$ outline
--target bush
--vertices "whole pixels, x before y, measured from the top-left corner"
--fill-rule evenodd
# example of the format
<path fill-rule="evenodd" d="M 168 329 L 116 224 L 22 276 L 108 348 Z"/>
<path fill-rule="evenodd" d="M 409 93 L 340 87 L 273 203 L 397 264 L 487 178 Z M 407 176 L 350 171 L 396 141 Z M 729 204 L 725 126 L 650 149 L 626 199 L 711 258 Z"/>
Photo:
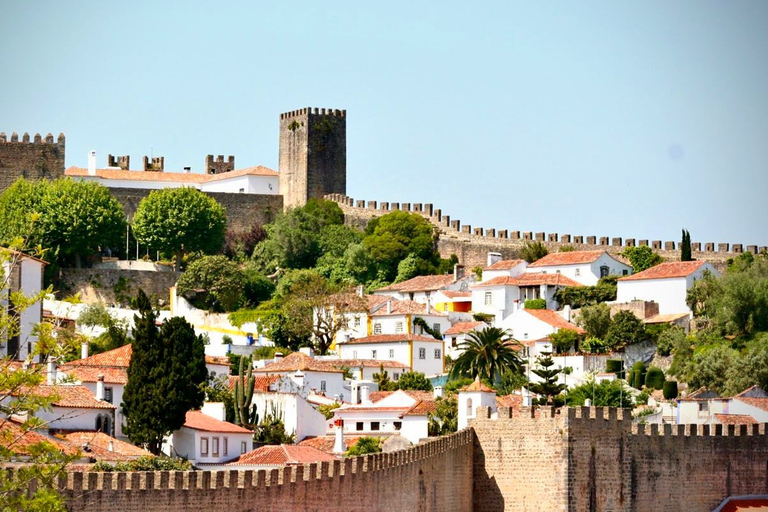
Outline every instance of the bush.
<path fill-rule="evenodd" d="M 532 309 L 530 310 L 539 309 L 546 309 L 546 300 L 541 298 L 539 299 L 530 299 L 525 301 L 524 304 L 525 309 Z"/>
<path fill-rule="evenodd" d="M 518 256 L 530 264 L 548 255 L 549 252 L 545 245 L 540 241 L 530 242 L 530 241 L 525 243 Z"/>
<path fill-rule="evenodd" d="M 604 353 L 608 351 L 608 346 L 602 339 L 594 337 L 590 337 L 581 343 L 581 349 L 583 352 L 594 353 Z"/>
<path fill-rule="evenodd" d="M 620 311 L 614 316 L 608 331 L 605 340 L 610 347 L 617 348 L 644 341 L 647 337 L 644 324 L 632 313 L 628 311 Z"/>
<path fill-rule="evenodd" d="M 358 439 L 357 443 L 346 452 L 346 457 L 358 456 L 373 453 L 377 453 L 381 452 L 381 439 L 367 436 Z"/>
<path fill-rule="evenodd" d="M 678 397 L 678 385 L 677 381 L 666 381 L 663 385 L 663 395 L 665 399 L 670 400 Z"/>
<path fill-rule="evenodd" d="M 562 353 L 567 352 L 578 344 L 579 339 L 579 335 L 576 331 L 569 329 L 559 329 L 558 331 L 550 335 L 551 342 L 556 349 L 558 353 Z"/>
<path fill-rule="evenodd" d="M 673 351 L 675 347 L 679 345 L 686 336 L 684 329 L 677 327 L 671 327 L 671 328 L 664 330 L 658 337 L 656 344 L 657 353 L 662 356 L 669 356 Z"/>
<path fill-rule="evenodd" d="M 616 283 L 606 282 L 600 282 L 595 286 L 587 286 L 569 287 L 558 289 L 554 296 L 555 300 L 561 305 L 569 305 L 574 308 L 581 308 L 587 306 L 596 305 L 608 301 L 616 300 L 617 288 Z"/>
<path fill-rule="evenodd" d="M 665 377 L 664 373 L 660 368 L 654 367 L 650 367 L 647 372 L 645 379 L 645 384 L 646 388 L 650 389 L 661 390 L 663 387 L 665 381 Z"/>
<path fill-rule="evenodd" d="M 647 405 L 648 401 L 649 398 L 651 393 L 649 389 L 645 389 L 647 390 L 644 390 L 635 397 L 635 404 L 638 405 Z"/>
<path fill-rule="evenodd" d="M 633 366 L 631 371 L 633 375 L 633 380 L 629 383 L 637 389 L 642 389 L 645 382 L 645 378 L 646 372 L 645 364 L 641 361 L 637 361 Z"/>
<path fill-rule="evenodd" d="M 92 471 L 105 472 L 149 471 L 187 471 L 191 469 L 191 463 L 183 459 L 173 459 L 165 457 L 143 456 L 137 459 L 125 462 L 117 462 L 113 464 L 103 461 L 95 463 L 91 468 Z"/>
<path fill-rule="evenodd" d="M 224 256 L 205 256 L 190 264 L 179 280 L 177 286 L 179 294 L 186 294 L 192 292 L 202 292 L 202 298 L 195 297 L 195 304 L 211 311 L 222 312 L 234 311 L 242 297 L 243 287 L 243 273 L 236 263 L 229 260 Z"/>
<path fill-rule="evenodd" d="M 623 360 L 619 359 L 608 359 L 606 362 L 606 372 L 611 373 L 621 373 L 623 370 Z"/>
<path fill-rule="evenodd" d="M 588 335 L 595 338 L 604 339 L 611 324 L 610 309 L 606 304 L 603 303 L 592 306 L 585 306 L 580 309 L 577 324 L 586 330 Z"/>

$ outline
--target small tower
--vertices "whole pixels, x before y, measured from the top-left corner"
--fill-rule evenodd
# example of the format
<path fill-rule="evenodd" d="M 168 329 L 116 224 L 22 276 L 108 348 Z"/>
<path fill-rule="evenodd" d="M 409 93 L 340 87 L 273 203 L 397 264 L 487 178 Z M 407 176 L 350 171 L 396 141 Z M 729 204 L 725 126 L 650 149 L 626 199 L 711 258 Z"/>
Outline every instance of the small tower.
<path fill-rule="evenodd" d="M 214 155 L 207 155 L 205 165 L 205 172 L 210 175 L 223 173 L 233 171 L 235 168 L 235 157 L 231 154 L 225 162 L 223 155 L 219 155 L 214 161 Z"/>
<path fill-rule="evenodd" d="M 55 141 L 51 133 L 43 137 L 38 133 L 31 137 L 28 133 L 24 133 L 19 142 L 19 135 L 15 132 L 8 137 L 5 133 L 0 133 L 0 193 L 7 188 L 20 177 L 24 177 L 28 179 L 53 179 L 63 176 L 65 167 L 65 136 L 61 133 Z"/>
<path fill-rule="evenodd" d="M 476 412 L 478 407 L 490 407 L 492 413 L 496 413 L 496 392 L 492 389 L 482 383 L 478 377 L 473 383 L 459 390 L 458 399 L 458 429 L 460 430 L 466 427 L 471 419 L 476 418 Z"/>
<path fill-rule="evenodd" d="M 302 206 L 311 198 L 322 198 L 327 194 L 335 193 L 346 194 L 346 110 L 306 108 L 280 114 L 279 181 L 279 189 L 286 207 Z"/>

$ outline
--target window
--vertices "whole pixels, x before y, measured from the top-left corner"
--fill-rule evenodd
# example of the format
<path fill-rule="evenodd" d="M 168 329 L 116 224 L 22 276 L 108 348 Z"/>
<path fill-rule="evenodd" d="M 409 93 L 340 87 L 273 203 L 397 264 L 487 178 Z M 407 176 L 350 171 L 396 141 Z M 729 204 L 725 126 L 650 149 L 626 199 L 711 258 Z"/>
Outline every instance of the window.
<path fill-rule="evenodd" d="M 451 346 L 455 348 L 456 347 L 458 346 L 457 339 L 457 337 L 453 337 L 451 342 Z"/>
<path fill-rule="evenodd" d="M 471 398 L 467 398 L 467 409 L 466 413 L 468 418 L 473 418 L 474 416 L 473 403 Z"/>
<path fill-rule="evenodd" d="M 426 359 L 426 349 L 424 348 L 419 348 L 419 359 Z"/>
<path fill-rule="evenodd" d="M 239 193 L 244 193 L 245 191 L 245 189 L 244 188 L 240 188 L 239 191 Z"/>
<path fill-rule="evenodd" d="M 487 305 L 492 305 L 492 292 L 488 291 L 486 292 L 485 293 L 484 300 L 484 304 Z"/>
<path fill-rule="evenodd" d="M 609 275 L 609 270 L 608 266 L 604 265 L 600 267 L 600 276 L 601 278 L 606 277 Z"/>
<path fill-rule="evenodd" d="M 246 453 L 247 449 L 247 445 L 246 441 L 242 441 L 241 443 L 240 452 L 242 454 Z"/>
<path fill-rule="evenodd" d="M 209 439 L 206 437 L 202 437 L 200 440 L 200 455 L 203 456 L 208 456 L 209 446 Z"/>
<path fill-rule="evenodd" d="M 375 335 L 381 334 L 382 331 L 380 323 L 374 323 L 374 327 L 373 331 Z"/>
<path fill-rule="evenodd" d="M 400 421 L 395 421 L 396 422 L 393 422 L 394 428 L 397 432 L 398 431 L 400 430 L 402 426 L 402 422 Z"/>
<path fill-rule="evenodd" d="M 371 357 L 372 359 L 376 359 L 377 357 L 377 350 L 372 350 L 371 353 Z"/>
<path fill-rule="evenodd" d="M 356 422 L 356 430 L 359 431 L 363 431 L 364 427 L 364 423 L 362 422 Z"/>
<path fill-rule="evenodd" d="M 441 327 L 439 323 L 434 323 L 433 326 L 433 331 L 434 331 L 438 334 L 440 334 L 441 330 Z"/>
<path fill-rule="evenodd" d="M 112 403 L 113 399 L 113 388 L 111 387 L 105 387 L 104 392 L 104 401 L 109 402 L 107 403 Z"/>
<path fill-rule="evenodd" d="M 629 274 L 629 271 L 627 269 L 623 269 L 622 274 L 625 276 Z"/>
<path fill-rule="evenodd" d="M 215 457 L 219 455 L 219 438 L 217 437 L 213 437 L 212 440 L 212 456 L 214 456 Z"/>
<path fill-rule="evenodd" d="M 223 455 L 226 456 L 228 455 L 228 437 L 224 437 L 223 440 Z"/>
<path fill-rule="evenodd" d="M 554 271 L 557 273 L 555 274 L 559 274 L 562 272 L 559 270 Z"/>
<path fill-rule="evenodd" d="M 575 276 L 580 276 L 580 268 L 576 268 L 575 271 Z"/>
<path fill-rule="evenodd" d="M 708 410 L 708 403 L 706 402 L 702 402 L 698 404 L 698 408 L 699 412 L 707 412 Z"/>
<path fill-rule="evenodd" d="M 358 356 L 357 351 L 358 350 L 353 350 L 352 355 L 353 353 L 353 359 L 357 359 Z"/>
<path fill-rule="evenodd" d="M 403 331 L 403 322 L 396 322 L 395 327 L 395 332 L 398 333 L 402 333 Z"/>
<path fill-rule="evenodd" d="M 434 353 L 435 359 L 440 359 L 441 357 L 441 349 L 435 349 Z"/>
<path fill-rule="evenodd" d="M 320 390 L 324 392 L 326 391 L 326 382 L 325 380 L 321 380 L 320 385 Z"/>
<path fill-rule="evenodd" d="M 389 357 L 390 359 L 394 359 L 394 353 L 395 353 L 394 349 L 389 349 Z"/>
<path fill-rule="evenodd" d="M 372 431 L 376 431 L 380 430 L 380 422 L 376 421 L 377 422 L 371 422 L 370 430 Z"/>
<path fill-rule="evenodd" d="M 359 316 L 355 316 L 354 319 L 354 327 L 360 327 L 361 323 L 361 319 Z"/>
<path fill-rule="evenodd" d="M 398 373 L 394 373 L 393 376 L 394 381 L 398 381 L 400 376 L 400 374 Z"/>

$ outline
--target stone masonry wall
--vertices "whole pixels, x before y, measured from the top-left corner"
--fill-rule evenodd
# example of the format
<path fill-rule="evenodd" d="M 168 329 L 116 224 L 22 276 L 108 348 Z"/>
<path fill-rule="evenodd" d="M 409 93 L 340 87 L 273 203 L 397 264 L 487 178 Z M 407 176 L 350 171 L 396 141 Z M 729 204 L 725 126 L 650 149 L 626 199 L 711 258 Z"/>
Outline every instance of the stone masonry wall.
<path fill-rule="evenodd" d="M 469 429 L 453 435 L 434 439 L 402 451 L 272 470 L 245 471 L 114 473 L 71 473 L 60 483 L 71 512 L 117 512 L 132 511 L 153 512 L 243 512 L 247 511 L 280 512 L 326 511 L 365 512 L 387 511 L 464 512 L 472 510 L 472 470 L 473 434 Z"/>
<path fill-rule="evenodd" d="M 627 247 L 649 245 L 667 261 L 680 261 L 679 242 L 602 236 L 588 236 L 475 227 L 462 224 L 460 220 L 451 218 L 432 204 L 412 203 L 397 203 L 357 200 L 341 194 L 327 194 L 325 198 L 337 202 L 345 214 L 347 223 L 358 227 L 365 226 L 370 219 L 397 210 L 420 214 L 438 228 L 440 235 L 438 246 L 441 256 L 446 258 L 453 254 L 457 255 L 461 263 L 468 267 L 485 266 L 488 252 L 500 252 L 504 259 L 516 259 L 525 243 L 531 241 L 540 241 L 552 252 L 557 252 L 563 246 L 571 246 L 578 250 L 604 250 L 613 254 L 619 253 Z M 766 246 L 705 242 L 692 242 L 692 254 L 694 258 L 709 261 L 718 269 L 724 269 L 727 259 L 748 251 L 754 253 L 768 251 Z"/>
<path fill-rule="evenodd" d="M 25 132 L 20 141 L 18 136 L 15 132 L 8 139 L 5 133 L 0 133 L 0 193 L 22 176 L 28 179 L 57 178 L 63 176 L 65 165 L 65 137 L 61 133 L 55 143 L 53 135 L 49 134 L 43 139 L 40 134 L 36 134 L 31 140 L 29 134 Z"/>
<path fill-rule="evenodd" d="M 68 268 L 62 269 L 59 282 L 59 292 L 60 298 L 80 293 L 80 299 L 85 303 L 102 302 L 106 304 L 126 304 L 131 297 L 135 297 L 140 287 L 149 296 L 155 295 L 159 299 L 168 303 L 170 296 L 169 288 L 175 285 L 181 274 L 180 272 L 160 272 L 133 270 L 85 268 L 81 269 Z"/>

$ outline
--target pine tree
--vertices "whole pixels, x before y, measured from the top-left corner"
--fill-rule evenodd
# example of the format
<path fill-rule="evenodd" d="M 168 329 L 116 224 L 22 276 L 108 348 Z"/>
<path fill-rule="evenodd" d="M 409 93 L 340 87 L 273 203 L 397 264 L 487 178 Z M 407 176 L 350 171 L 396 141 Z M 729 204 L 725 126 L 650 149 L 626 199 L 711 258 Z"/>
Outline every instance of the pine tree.
<path fill-rule="evenodd" d="M 207 377 L 204 355 L 204 344 L 202 338 L 196 335 L 192 326 L 181 317 L 175 317 L 164 322 L 159 330 L 156 325 L 156 316 L 146 295 L 140 290 L 136 301 L 140 315 L 134 317 L 134 340 L 130 365 L 128 369 L 128 382 L 125 388 L 122 407 L 126 418 L 124 430 L 132 442 L 143 445 L 154 454 L 159 454 L 164 437 L 184 426 L 186 412 L 202 405 L 204 398 L 204 387 Z"/>
<path fill-rule="evenodd" d="M 692 254 L 690 234 L 687 230 L 683 229 L 682 232 L 682 239 L 680 247 L 681 251 L 681 261 L 693 261 Z"/>
<path fill-rule="evenodd" d="M 549 404 L 553 403 L 553 398 L 562 393 L 568 387 L 564 384 L 557 384 L 558 376 L 562 370 L 551 367 L 555 364 L 551 357 L 551 352 L 542 352 L 541 357 L 537 358 L 538 368 L 532 372 L 541 378 L 542 382 L 529 382 L 526 388 L 533 393 L 541 396 L 544 403 Z"/>

